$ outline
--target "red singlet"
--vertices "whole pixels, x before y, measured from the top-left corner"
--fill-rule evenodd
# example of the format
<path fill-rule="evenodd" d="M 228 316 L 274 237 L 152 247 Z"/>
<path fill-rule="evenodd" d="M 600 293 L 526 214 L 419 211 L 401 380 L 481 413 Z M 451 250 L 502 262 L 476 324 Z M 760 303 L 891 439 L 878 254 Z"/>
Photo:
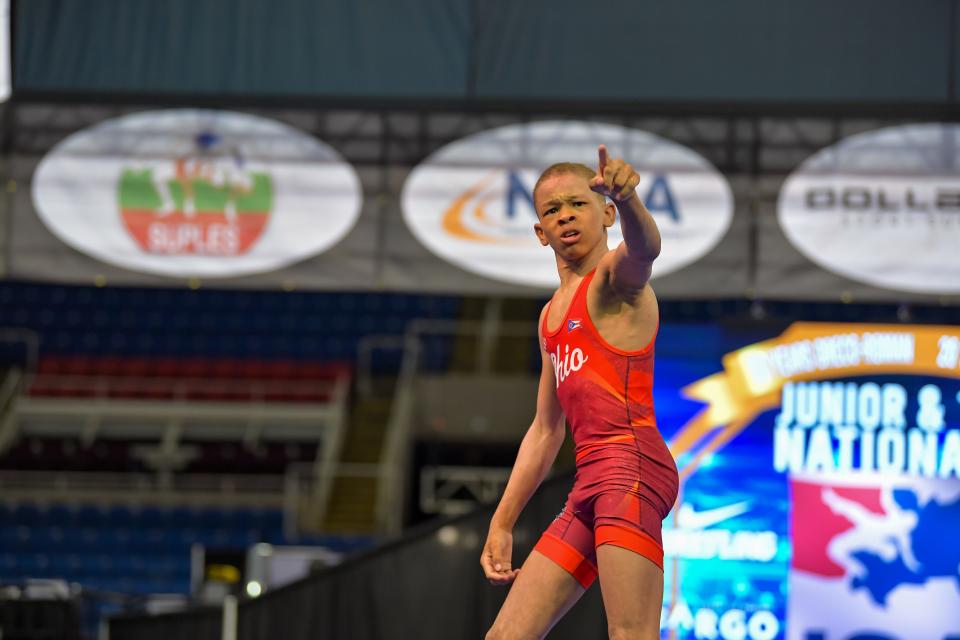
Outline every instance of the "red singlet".
<path fill-rule="evenodd" d="M 568 571 L 587 589 L 596 577 L 596 548 L 604 543 L 631 549 L 663 568 L 661 525 L 676 500 L 678 488 L 678 469 L 656 424 L 652 399 L 654 339 L 643 350 L 627 351 L 611 346 L 601 337 L 589 315 L 585 296 L 595 270 L 582 280 L 559 327 L 549 332 L 547 325 L 548 309 L 541 328 L 545 348 L 553 364 L 557 385 L 557 396 L 574 438 L 577 470 L 574 486 L 561 513 L 546 530 L 535 548 Z"/>

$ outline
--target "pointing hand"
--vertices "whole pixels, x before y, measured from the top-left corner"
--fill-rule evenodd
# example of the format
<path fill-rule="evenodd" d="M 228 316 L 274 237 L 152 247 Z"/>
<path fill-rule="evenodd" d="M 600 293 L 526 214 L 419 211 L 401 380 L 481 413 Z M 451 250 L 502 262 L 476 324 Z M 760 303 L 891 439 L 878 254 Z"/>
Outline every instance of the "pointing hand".
<path fill-rule="evenodd" d="M 611 199 L 617 203 L 627 200 L 634 194 L 640 179 L 638 174 L 631 165 L 627 163 L 621 158 L 608 159 L 608 153 L 605 145 L 600 145 L 598 149 L 598 169 L 597 174 L 590 182 L 590 188 L 594 191 Z"/>

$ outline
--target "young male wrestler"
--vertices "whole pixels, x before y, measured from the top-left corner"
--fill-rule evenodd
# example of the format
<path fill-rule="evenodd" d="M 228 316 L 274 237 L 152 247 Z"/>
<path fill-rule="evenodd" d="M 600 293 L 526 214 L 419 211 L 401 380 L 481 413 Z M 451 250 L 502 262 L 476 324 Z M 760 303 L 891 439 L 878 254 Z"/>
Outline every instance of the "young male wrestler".
<path fill-rule="evenodd" d="M 546 168 L 533 189 L 538 220 L 534 227 L 541 244 L 554 250 L 561 284 L 541 313 L 539 324 L 542 364 L 535 418 L 524 437 L 505 492 L 493 516 L 480 562 L 492 584 L 513 584 L 487 639 L 542 638 L 599 576 L 610 638 L 658 639 L 663 590 L 661 524 L 676 500 L 678 482 L 677 467 L 656 425 L 652 397 L 653 345 L 658 326 L 658 303 L 649 283 L 652 262 L 660 253 L 660 236 L 655 222 L 635 191 L 640 176 L 620 158 L 608 160 L 607 149 L 599 146 L 599 170 L 566 162 Z M 562 512 L 547 529 L 520 570 L 512 567 L 512 530 L 520 512 L 550 468 L 564 438 L 564 416 L 570 426 L 575 445 L 576 481 Z M 614 224 L 618 209 L 624 241 L 612 251 L 607 248 L 607 228 Z"/>

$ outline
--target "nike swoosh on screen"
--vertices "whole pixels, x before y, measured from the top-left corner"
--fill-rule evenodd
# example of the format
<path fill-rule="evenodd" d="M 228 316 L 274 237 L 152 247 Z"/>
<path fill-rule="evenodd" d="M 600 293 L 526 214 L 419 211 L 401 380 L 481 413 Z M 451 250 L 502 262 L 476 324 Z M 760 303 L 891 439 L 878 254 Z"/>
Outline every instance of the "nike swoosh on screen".
<path fill-rule="evenodd" d="M 749 510 L 749 502 L 745 501 L 717 508 L 698 512 L 689 505 L 682 505 L 678 513 L 678 523 L 680 528 L 687 529 L 702 529 L 714 525 L 742 514 Z"/>

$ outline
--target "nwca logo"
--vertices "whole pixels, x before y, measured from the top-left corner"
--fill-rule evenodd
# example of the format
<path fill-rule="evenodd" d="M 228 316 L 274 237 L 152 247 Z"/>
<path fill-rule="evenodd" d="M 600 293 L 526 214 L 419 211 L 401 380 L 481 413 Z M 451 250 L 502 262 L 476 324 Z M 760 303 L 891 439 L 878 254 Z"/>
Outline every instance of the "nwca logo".
<path fill-rule="evenodd" d="M 698 260 L 720 241 L 732 219 L 732 192 L 725 178 L 704 158 L 690 149 L 647 132 L 593 122 L 565 121 L 543 121 L 489 129 L 453 142 L 434 153 L 411 173 L 403 189 L 403 215 L 413 234 L 432 252 L 464 269 L 495 280 L 553 289 L 559 285 L 555 259 L 537 240 L 532 227 L 537 221 L 532 189 L 541 171 L 554 162 L 573 161 L 595 166 L 598 143 L 617 140 L 617 148 L 610 151 L 640 164 L 640 181 L 635 191 L 659 222 L 665 250 L 658 260 L 653 274 L 658 277 Z M 623 239 L 619 223 L 607 229 L 609 247 L 617 246 Z"/>

